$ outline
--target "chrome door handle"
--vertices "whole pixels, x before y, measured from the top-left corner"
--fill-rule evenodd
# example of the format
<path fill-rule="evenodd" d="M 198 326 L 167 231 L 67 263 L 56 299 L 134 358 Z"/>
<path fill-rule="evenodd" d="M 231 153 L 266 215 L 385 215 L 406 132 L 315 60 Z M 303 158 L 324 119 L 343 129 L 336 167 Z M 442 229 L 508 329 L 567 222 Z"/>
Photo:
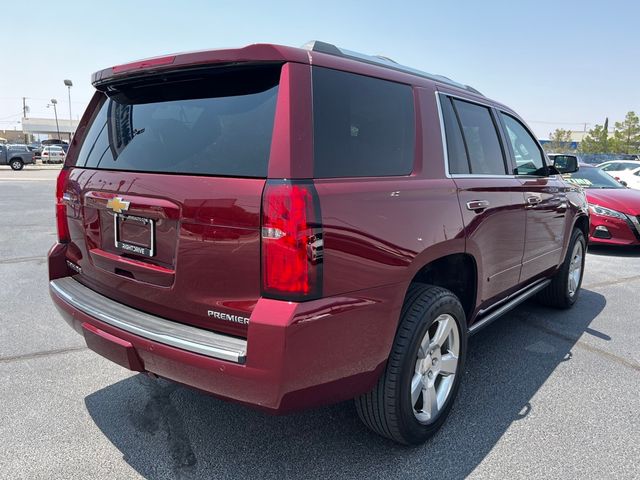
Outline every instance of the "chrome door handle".
<path fill-rule="evenodd" d="M 466 203 L 466 206 L 468 210 L 475 211 L 483 210 L 489 207 L 490 206 L 490 202 L 486 200 L 473 200 L 475 201 L 470 201 Z"/>
<path fill-rule="evenodd" d="M 541 198 L 538 196 L 529 196 L 528 198 L 527 196 L 527 201 L 528 205 L 532 206 L 539 205 L 537 204 L 541 203 Z"/>

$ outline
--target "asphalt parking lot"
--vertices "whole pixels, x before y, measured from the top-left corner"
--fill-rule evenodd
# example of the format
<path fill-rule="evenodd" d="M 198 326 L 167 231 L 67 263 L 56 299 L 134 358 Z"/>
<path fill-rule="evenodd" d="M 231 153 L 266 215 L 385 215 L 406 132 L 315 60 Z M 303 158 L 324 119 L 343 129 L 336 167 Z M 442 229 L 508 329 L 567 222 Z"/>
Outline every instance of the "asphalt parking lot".
<path fill-rule="evenodd" d="M 449 420 L 428 444 L 414 449 L 397 446 L 369 432 L 359 421 L 351 402 L 284 417 L 274 417 L 216 399 L 190 389 L 129 372 L 87 350 L 82 339 L 61 320 L 48 297 L 46 251 L 55 240 L 54 195 L 56 168 L 27 168 L 19 173 L 0 166 L 0 403 L 0 478 L 349 478 L 640 478 L 640 250 L 590 249 L 581 297 L 573 310 L 559 312 L 527 302 L 471 339 L 464 381 Z"/>

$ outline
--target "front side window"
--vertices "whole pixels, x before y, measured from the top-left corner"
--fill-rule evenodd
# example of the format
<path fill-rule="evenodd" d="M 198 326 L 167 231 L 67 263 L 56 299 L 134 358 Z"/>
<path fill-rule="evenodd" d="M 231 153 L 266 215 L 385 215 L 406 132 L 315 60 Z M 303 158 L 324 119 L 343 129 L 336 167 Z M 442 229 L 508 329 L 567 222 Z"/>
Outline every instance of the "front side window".
<path fill-rule="evenodd" d="M 472 174 L 497 175 L 506 175 L 504 157 L 493 118 L 489 108 L 453 98 L 453 105 L 461 126 Z"/>
<path fill-rule="evenodd" d="M 505 126 L 510 146 L 516 165 L 514 172 L 517 175 L 536 175 L 541 176 L 547 174 L 547 168 L 544 160 L 544 156 L 536 141 L 523 125 L 519 121 L 507 114 L 500 113 Z"/>
<path fill-rule="evenodd" d="M 412 88 L 407 85 L 365 76 L 319 67 L 313 67 L 313 82 L 314 177 L 319 178 L 407 175 L 411 173 L 414 161 L 415 127 L 414 101 Z"/>

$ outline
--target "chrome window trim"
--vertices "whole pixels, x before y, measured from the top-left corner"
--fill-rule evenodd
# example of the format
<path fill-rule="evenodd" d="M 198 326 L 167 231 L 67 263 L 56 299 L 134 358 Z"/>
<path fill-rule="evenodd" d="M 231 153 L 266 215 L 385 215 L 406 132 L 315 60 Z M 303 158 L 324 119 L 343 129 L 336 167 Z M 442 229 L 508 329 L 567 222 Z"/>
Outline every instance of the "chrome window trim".
<path fill-rule="evenodd" d="M 90 289 L 71 277 L 66 277 L 50 281 L 49 285 L 51 293 L 65 303 L 91 317 L 117 328 L 146 339 L 209 357 L 244 364 L 246 359 L 247 345 L 246 340 L 217 333 L 176 322 L 138 310 L 108 298 Z"/>
<path fill-rule="evenodd" d="M 497 174 L 452 174 L 449 170 L 449 161 L 446 134 L 440 96 L 456 98 L 469 103 L 474 103 L 490 109 L 495 108 L 493 105 L 474 100 L 461 96 L 441 91 L 436 89 L 435 94 L 441 133 L 442 144 L 444 163 L 444 169 L 446 178 L 455 179 L 455 178 L 466 179 L 480 178 L 487 179 L 491 178 L 498 179 L 503 179 L 508 178 L 512 179 L 517 178 L 521 178 L 524 176 L 520 176 L 508 174 L 501 175 Z M 496 129 L 496 134 L 500 143 L 502 141 Z M 538 179 L 542 177 L 534 177 Z"/>
<path fill-rule="evenodd" d="M 446 134 L 443 116 L 440 96 L 444 96 L 454 98 L 491 109 L 509 116 L 520 122 L 534 140 L 543 154 L 543 161 L 548 167 L 549 165 L 545 159 L 546 155 L 542 147 L 533 133 L 530 127 L 514 112 L 508 110 L 498 105 L 444 91 L 438 90 L 436 87 L 435 93 L 440 125 L 443 153 L 445 173 L 446 178 L 464 178 L 468 179 L 473 178 L 493 178 L 497 179 L 506 178 L 518 179 L 523 178 L 536 178 L 534 179 L 558 177 L 554 175 L 541 176 L 535 175 L 518 175 L 506 174 L 502 175 L 494 174 L 452 174 L 449 170 L 449 163 Z M 499 135 L 499 139 L 502 145 L 502 140 Z"/>
<path fill-rule="evenodd" d="M 441 92 L 436 89 L 435 94 L 439 120 L 441 133 L 441 137 L 443 153 L 445 177 L 448 178 L 453 178 L 449 170 L 449 163 L 446 133 L 445 129 L 440 97 Z"/>
<path fill-rule="evenodd" d="M 482 178 L 489 179 L 493 178 L 497 179 L 510 178 L 510 179 L 521 178 L 520 176 L 512 175 L 504 174 L 506 175 L 492 174 L 451 174 L 451 178 Z"/>

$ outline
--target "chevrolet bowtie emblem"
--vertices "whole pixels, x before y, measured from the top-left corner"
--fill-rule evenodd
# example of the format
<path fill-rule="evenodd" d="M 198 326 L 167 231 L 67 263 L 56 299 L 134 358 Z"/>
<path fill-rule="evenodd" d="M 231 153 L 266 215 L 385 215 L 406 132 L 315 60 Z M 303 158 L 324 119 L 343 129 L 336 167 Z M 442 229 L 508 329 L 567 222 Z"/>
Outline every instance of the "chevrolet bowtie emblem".
<path fill-rule="evenodd" d="M 124 211 L 128 210 L 130 203 L 129 201 L 125 201 L 119 197 L 112 197 L 107 203 L 107 208 L 111 209 L 116 213 L 121 213 Z"/>

